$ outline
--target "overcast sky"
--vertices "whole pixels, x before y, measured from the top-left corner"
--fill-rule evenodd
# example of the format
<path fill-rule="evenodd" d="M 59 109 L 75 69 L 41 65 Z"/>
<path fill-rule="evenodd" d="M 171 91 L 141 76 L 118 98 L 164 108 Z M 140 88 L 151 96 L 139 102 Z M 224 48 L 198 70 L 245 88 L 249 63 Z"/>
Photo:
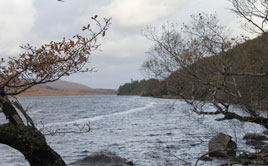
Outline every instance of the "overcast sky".
<path fill-rule="evenodd" d="M 147 26 L 159 26 L 166 23 L 171 23 L 175 22 L 180 24 L 189 22 L 189 14 L 197 14 L 201 12 L 212 13 L 216 13 L 222 24 L 232 27 L 237 27 L 238 20 L 235 15 L 228 10 L 231 6 L 227 0 L 67 0 L 63 3 L 56 0 L 0 0 L 0 53 L 1 57 L 14 56 L 20 53 L 19 45 L 29 43 L 37 46 L 43 43 L 53 40 L 59 40 L 65 36 L 69 37 L 80 32 L 82 26 L 89 23 L 91 16 L 97 14 L 101 17 L 112 17 L 112 24 L 106 36 L 102 41 L 101 52 L 95 52 L 92 54 L 90 66 L 95 67 L 98 71 L 95 73 L 86 73 L 73 75 L 63 79 L 84 84 L 94 88 L 111 88 L 116 89 L 121 85 L 131 80 L 142 79 L 144 78 L 139 71 L 141 65 L 146 58 L 146 52 L 152 44 L 141 35 L 141 31 Z"/>

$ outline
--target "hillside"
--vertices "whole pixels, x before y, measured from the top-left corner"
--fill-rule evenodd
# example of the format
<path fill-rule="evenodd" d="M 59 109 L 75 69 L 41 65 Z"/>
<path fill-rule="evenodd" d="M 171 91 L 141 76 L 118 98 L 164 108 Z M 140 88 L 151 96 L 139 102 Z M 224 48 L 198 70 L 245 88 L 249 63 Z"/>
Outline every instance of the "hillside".
<path fill-rule="evenodd" d="M 61 96 L 80 95 L 109 95 L 118 93 L 115 91 L 117 90 L 107 89 L 93 89 L 81 84 L 76 83 L 67 81 L 59 80 L 58 81 L 50 83 L 47 83 L 43 85 L 39 85 L 35 86 L 19 95 L 20 96 Z"/>
<path fill-rule="evenodd" d="M 268 108 L 267 104 L 268 98 L 268 77 L 230 76 L 223 77 L 225 76 L 217 74 L 222 71 L 223 66 L 228 66 L 228 69 L 236 73 L 267 73 L 268 69 L 268 46 L 267 36 L 263 35 L 239 45 L 230 50 L 228 55 L 224 54 L 204 58 L 189 66 L 188 65 L 188 70 L 194 70 L 198 77 L 209 82 L 222 86 L 222 83 L 225 78 L 226 85 L 224 88 L 231 93 L 237 93 L 239 92 L 242 98 L 236 99 L 227 94 L 219 93 L 217 94 L 218 98 L 227 102 L 237 104 L 242 102 L 245 104 L 249 104 L 253 107 L 257 107 L 261 109 L 265 109 Z M 171 74 L 168 78 L 151 87 L 147 85 L 139 88 L 144 90 L 142 92 L 132 88 L 130 95 L 135 94 L 140 94 L 158 97 L 178 97 L 178 95 L 183 93 L 186 98 L 191 96 L 193 84 L 189 84 L 192 82 L 196 88 L 194 95 L 196 99 L 203 100 L 212 100 L 208 93 L 210 87 L 205 85 L 200 84 L 198 80 L 194 82 L 188 72 L 182 69 L 181 69 Z M 133 87 L 133 83 L 128 83 L 120 87 Z M 119 88 L 119 94 L 121 94 L 122 89 Z M 235 83 L 233 82 L 235 77 Z"/>

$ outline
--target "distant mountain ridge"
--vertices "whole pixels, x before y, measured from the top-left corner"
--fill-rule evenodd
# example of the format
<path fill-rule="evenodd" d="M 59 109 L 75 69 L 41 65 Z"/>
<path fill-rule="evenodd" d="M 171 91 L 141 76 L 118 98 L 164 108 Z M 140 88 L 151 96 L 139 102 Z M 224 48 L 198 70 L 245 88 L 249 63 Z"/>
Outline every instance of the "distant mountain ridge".
<path fill-rule="evenodd" d="M 91 88 L 85 85 L 84 85 L 77 83 L 68 81 L 58 80 L 58 81 L 46 83 L 45 86 L 46 86 L 57 89 L 63 89 L 61 90 L 66 89 L 91 89 Z"/>
<path fill-rule="evenodd" d="M 37 85 L 19 95 L 20 96 L 62 96 L 81 95 L 113 95 L 117 93 L 117 91 L 112 89 L 94 89 L 82 84 L 72 82 L 60 80 L 53 82 L 44 84 L 42 85 Z"/>

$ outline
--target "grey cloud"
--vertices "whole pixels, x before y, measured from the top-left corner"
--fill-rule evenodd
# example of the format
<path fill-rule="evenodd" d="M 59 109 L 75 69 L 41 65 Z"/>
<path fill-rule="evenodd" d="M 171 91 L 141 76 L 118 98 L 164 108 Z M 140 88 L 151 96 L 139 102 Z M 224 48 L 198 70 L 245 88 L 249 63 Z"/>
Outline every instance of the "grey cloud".
<path fill-rule="evenodd" d="M 152 43 L 148 41 L 141 35 L 141 31 L 146 25 L 153 26 L 160 26 L 167 22 L 179 22 L 177 23 L 189 22 L 189 15 L 194 13 L 203 12 L 208 12 L 213 13 L 215 10 L 224 24 L 234 24 L 234 18 L 227 9 L 229 3 L 225 0 L 164 0 L 81 0 L 67 0 L 63 3 L 53 0 L 34 0 L 31 7 L 20 6 L 25 10 L 32 10 L 36 11 L 32 22 L 26 14 L 21 14 L 25 17 L 16 17 L 17 20 L 20 19 L 25 22 L 30 21 L 32 26 L 26 28 L 26 31 L 20 31 L 20 29 L 16 29 L 18 36 L 22 36 L 23 40 L 10 40 L 7 44 L 13 45 L 10 49 L 18 48 L 18 43 L 27 41 L 36 45 L 53 40 L 59 40 L 63 37 L 69 37 L 80 32 L 82 25 L 87 24 L 91 16 L 97 14 L 101 17 L 113 17 L 111 26 L 105 38 L 100 39 L 102 52 L 93 52 L 89 66 L 95 66 L 99 72 L 93 73 L 86 73 L 74 75 L 63 79 L 79 82 L 95 88 L 118 88 L 119 85 L 131 79 L 142 79 L 143 77 L 139 72 L 140 66 L 146 57 L 145 51 L 149 49 Z M 0 43 L 4 41 L 0 38 Z M 0 53 L 7 52 L 2 50 Z M 8 36 L 11 30 L 7 32 Z"/>
<path fill-rule="evenodd" d="M 2 0 L 0 3 L 0 26 L 1 24 L 0 33 L 0 54 L 3 56 L 12 56 L 19 53 L 19 45 L 23 42 L 24 42 L 27 37 L 31 35 L 31 33 L 30 32 L 33 26 L 35 17 L 35 10 L 32 5 L 32 0 L 26 0 L 23 2 L 17 1 L 16 4 L 14 0 Z"/>

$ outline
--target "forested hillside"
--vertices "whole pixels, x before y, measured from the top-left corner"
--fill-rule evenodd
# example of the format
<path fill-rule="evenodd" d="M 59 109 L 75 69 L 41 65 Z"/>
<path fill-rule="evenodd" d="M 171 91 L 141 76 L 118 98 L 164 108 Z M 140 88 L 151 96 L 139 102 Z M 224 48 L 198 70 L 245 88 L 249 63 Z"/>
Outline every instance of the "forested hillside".
<path fill-rule="evenodd" d="M 119 94 L 130 95 L 140 95 L 160 97 L 176 97 L 181 98 L 180 94 L 182 93 L 187 97 L 191 97 L 193 90 L 193 85 L 189 83 L 190 76 L 188 70 L 193 70 L 199 75 L 197 76 L 218 84 L 225 84 L 227 92 L 238 93 L 243 96 L 243 100 L 236 101 L 236 99 L 223 93 L 218 95 L 218 97 L 225 100 L 226 102 L 235 103 L 241 102 L 246 103 L 250 103 L 256 107 L 267 108 L 266 104 L 268 93 L 268 78 L 261 75 L 250 76 L 250 73 L 265 73 L 268 69 L 268 57 L 267 36 L 263 35 L 251 40 L 247 41 L 234 47 L 234 48 L 228 51 L 228 54 L 219 54 L 215 56 L 202 58 L 193 64 L 188 66 L 187 69 L 180 69 L 173 73 L 168 77 L 160 82 L 155 80 L 153 85 L 147 83 L 151 81 L 142 80 L 141 82 L 137 81 L 120 86 L 119 90 Z M 210 86 L 196 82 L 194 96 L 201 100 L 210 100 L 211 98 L 206 94 L 209 90 Z M 235 71 L 235 73 L 220 73 L 222 66 L 226 67 L 228 71 Z"/>

